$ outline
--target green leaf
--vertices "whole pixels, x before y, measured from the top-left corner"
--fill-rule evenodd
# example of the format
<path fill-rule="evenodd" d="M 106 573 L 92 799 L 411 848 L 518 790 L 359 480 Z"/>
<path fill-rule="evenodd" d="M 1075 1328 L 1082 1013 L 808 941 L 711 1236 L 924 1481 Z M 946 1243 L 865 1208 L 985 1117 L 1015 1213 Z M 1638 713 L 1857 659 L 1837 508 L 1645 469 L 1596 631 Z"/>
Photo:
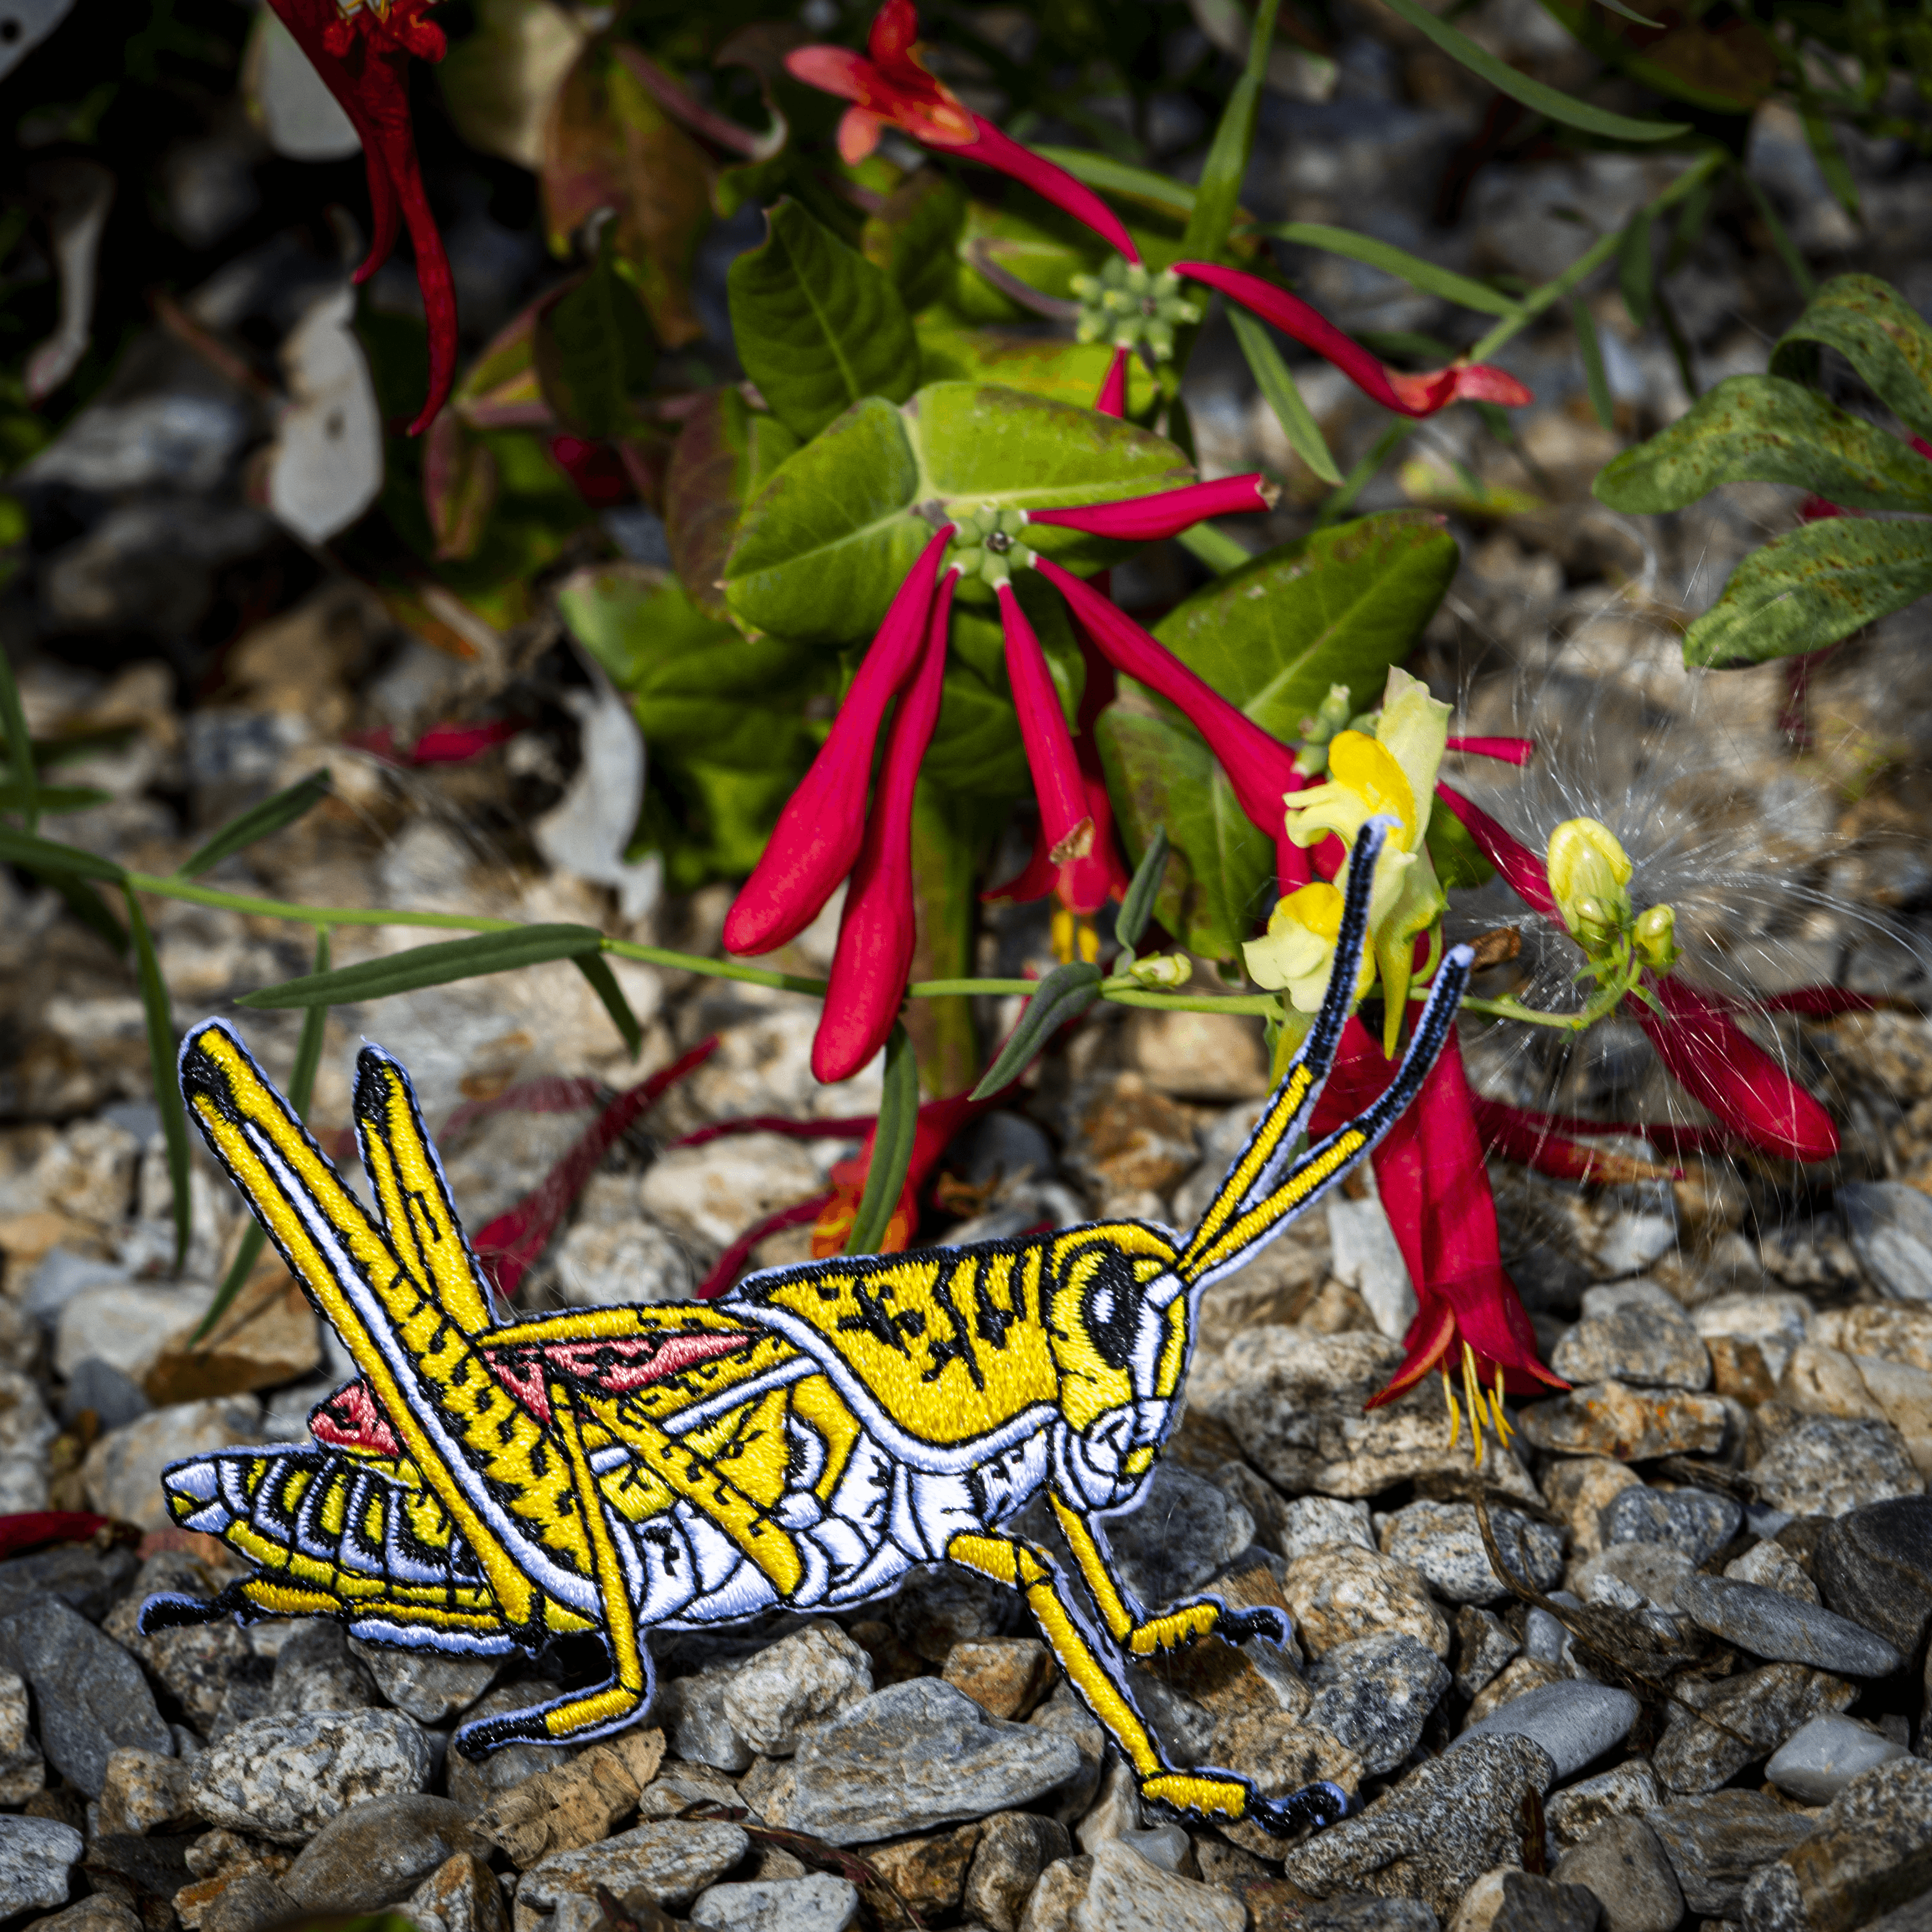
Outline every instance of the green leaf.
<path fill-rule="evenodd" d="M 1828 119 L 1814 108 L 1804 112 L 1803 119 L 1808 140 L 1828 187 L 1840 206 L 1855 222 L 1862 220 L 1857 188 L 1835 131 Z"/>
<path fill-rule="evenodd" d="M 1106 343 L 1080 344 L 1062 337 L 1026 334 L 991 326 L 968 326 L 946 310 L 936 310 L 920 318 L 916 325 L 926 382 L 962 381 L 1013 388 L 1083 409 L 1092 407 L 1111 363 L 1113 350 Z M 1155 381 L 1136 357 L 1130 364 L 1126 415 L 1131 418 L 1145 414 L 1158 392 Z"/>
<path fill-rule="evenodd" d="M 908 312 L 914 315 L 946 298 L 952 289 L 958 266 L 955 249 L 966 224 L 968 206 L 966 194 L 952 178 L 937 167 L 924 167 L 914 172 L 866 221 L 860 242 L 866 259 L 888 274 Z"/>
<path fill-rule="evenodd" d="M 165 1139 L 176 1235 L 174 1267 L 178 1272 L 185 1259 L 192 1228 L 188 1130 L 176 1069 L 178 1046 L 172 1021 L 169 995 L 160 970 L 151 932 L 133 888 L 124 885 L 123 891 L 134 944 L 137 973 L 148 1040 L 152 1080 Z"/>
<path fill-rule="evenodd" d="M 1054 967 L 1040 980 L 1038 990 L 1029 998 L 1019 1021 L 970 1095 L 974 1100 L 986 1099 L 1016 1079 L 1048 1042 L 1057 1029 L 1086 1012 L 1097 1000 L 1104 975 L 1099 966 L 1077 960 Z"/>
<path fill-rule="evenodd" d="M 642 1046 L 642 1028 L 607 959 L 600 952 L 576 955 L 574 963 L 598 998 L 623 1039 L 631 1058 L 635 1060 Z"/>
<path fill-rule="evenodd" d="M 1395 275 L 1420 290 L 1478 312 L 1512 319 L 1522 313 L 1520 303 L 1493 289 L 1377 238 L 1348 230 L 1316 224 L 1292 223 L 1272 226 L 1262 231 L 1279 240 L 1341 256 Z"/>
<path fill-rule="evenodd" d="M 775 415 L 801 440 L 810 440 L 862 398 L 880 396 L 896 403 L 909 397 L 920 380 L 918 349 L 910 316 L 889 274 L 836 237 L 789 197 L 770 211 L 767 240 L 732 262 L 728 279 L 734 343 L 744 366 Z"/>
<path fill-rule="evenodd" d="M 663 512 L 671 562 L 692 603 L 706 615 L 723 621 L 729 615 L 719 583 L 746 506 L 772 473 L 799 447 L 799 440 L 772 415 L 750 410 L 736 385 L 725 385 L 700 396 L 679 435 L 665 478 Z"/>
<path fill-rule="evenodd" d="M 1156 895 L 1165 872 L 1170 844 L 1164 827 L 1156 826 L 1136 866 L 1115 920 L 1114 936 L 1120 944 L 1131 952 L 1138 944 L 1152 916 Z"/>
<path fill-rule="evenodd" d="M 310 1007 L 304 1013 L 286 1093 L 288 1102 L 298 1118 L 307 1119 L 326 1030 L 329 1008 L 320 1005 Z M 206 1338 L 251 1276 L 266 1242 L 266 1231 L 261 1222 L 251 1219 L 211 1306 L 190 1340 L 196 1345 Z M 320 928 L 316 932 L 314 970 L 318 974 L 326 972 L 331 963 L 331 938 L 328 928 Z"/>
<path fill-rule="evenodd" d="M 1835 278 L 1824 285 L 1772 351 L 1771 374 L 1810 383 L 1816 380 L 1820 349 L 1831 347 L 1844 356 L 1868 388 L 1912 432 L 1932 439 L 1932 330 L 1893 288 L 1874 276 L 1853 274 Z"/>
<path fill-rule="evenodd" d="M 50 875 L 46 883 L 64 901 L 78 921 L 97 934 L 118 955 L 125 956 L 130 944 L 127 931 L 115 917 L 95 885 L 68 873 Z"/>
<path fill-rule="evenodd" d="M 1172 444 L 1130 423 L 1016 390 L 962 382 L 940 382 L 925 386 L 902 408 L 869 398 L 783 464 L 747 511 L 725 572 L 727 600 L 740 624 L 802 641 L 842 645 L 870 636 L 934 528 L 917 510 L 982 505 L 1038 509 L 1142 494 L 1185 484 L 1191 474 Z M 1120 560 L 1132 547 L 1050 526 L 1036 526 L 1027 541 L 1073 572 L 1084 573 Z"/>
<path fill-rule="evenodd" d="M 296 1009 L 360 1002 L 562 958 L 574 958 L 601 949 L 602 934 L 586 926 L 560 923 L 532 925 L 424 945 L 340 969 L 316 973 L 244 995 L 236 1004 L 254 1009 Z"/>
<path fill-rule="evenodd" d="M 1658 436 L 1618 455 L 1599 474 L 1594 488 L 1598 500 L 1615 510 L 1650 513 L 1680 508 L 1720 484 L 1751 479 L 1804 488 L 1850 508 L 1932 512 L 1932 464 L 1892 435 L 1839 409 L 1812 389 L 1778 376 L 1727 377 Z"/>
<path fill-rule="evenodd" d="M 1257 318 L 1231 303 L 1225 310 L 1256 382 L 1277 418 L 1292 448 L 1318 477 L 1331 484 L 1340 484 L 1342 475 L 1270 333 Z"/>
<path fill-rule="evenodd" d="M 1182 602 L 1154 628 L 1155 638 L 1265 730 L 1282 740 L 1297 739 L 1334 684 L 1346 684 L 1358 711 L 1378 700 L 1389 665 L 1402 662 L 1414 647 L 1456 570 L 1460 552 L 1438 516 L 1407 510 L 1366 517 L 1269 550 Z"/>
<path fill-rule="evenodd" d="M 1599 423 L 1607 430 L 1613 428 L 1614 408 L 1594 318 L 1585 300 L 1579 296 L 1572 302 L 1572 318 L 1589 398 Z"/>
<path fill-rule="evenodd" d="M 1736 171 L 1750 194 L 1773 242 L 1773 245 L 1796 286 L 1808 302 L 1816 290 L 1816 283 L 1804 256 L 1792 238 L 1772 198 L 1755 176 L 1740 168 Z"/>
<path fill-rule="evenodd" d="M 1182 238 L 1182 253 L 1185 260 L 1214 261 L 1225 246 L 1235 219 L 1241 187 L 1252 153 L 1262 86 L 1262 82 L 1250 71 L 1236 80 L 1217 124 Z M 1273 8 L 1262 10 L 1272 19 Z"/>
<path fill-rule="evenodd" d="M 0 742 L 4 743 L 8 771 L 13 782 L 31 794 L 38 786 L 38 774 L 31 736 L 12 668 L 4 650 L 0 649 Z M 28 830 L 31 832 L 38 820 L 38 808 L 29 802 L 22 808 L 26 812 Z"/>
<path fill-rule="evenodd" d="M 1689 124 L 1652 122 L 1613 113 L 1577 100 L 1532 78 L 1489 53 L 1461 32 L 1431 12 L 1418 0 L 1384 0 L 1391 10 L 1456 62 L 1508 96 L 1564 125 L 1611 140 L 1648 142 L 1674 139 L 1691 131 Z"/>
<path fill-rule="evenodd" d="M 916 1058 L 904 1025 L 896 1022 L 886 1042 L 881 1102 L 865 1186 L 843 1252 L 851 1255 L 877 1252 L 904 1186 L 916 1132 L 919 1101 L 918 1072 Z"/>
<path fill-rule="evenodd" d="M 0 862 L 16 863 L 40 874 L 61 874 L 118 884 L 124 878 L 124 868 L 113 860 L 73 846 L 44 838 L 34 834 L 0 825 Z"/>
<path fill-rule="evenodd" d="M 1267 901 L 1274 873 L 1274 844 L 1250 822 L 1206 743 L 1190 724 L 1143 709 L 1137 686 L 1102 712 L 1094 728 L 1126 855 L 1138 866 L 1162 830 L 1172 846 L 1154 898 L 1154 915 L 1187 950 L 1210 958 L 1233 958 Z"/>
<path fill-rule="evenodd" d="M 1466 827 L 1451 812 L 1439 808 L 1432 809 L 1425 833 L 1425 842 L 1439 883 L 1446 889 L 1478 888 L 1495 876 L 1495 869 Z"/>
<path fill-rule="evenodd" d="M 750 638 L 695 608 L 676 578 L 655 567 L 620 562 L 586 567 L 568 577 L 556 593 L 558 608 L 572 635 L 602 666 L 616 687 L 627 695 L 653 756 L 666 755 L 680 761 L 696 755 L 716 766 L 757 772 L 810 756 L 809 734 L 800 716 L 806 698 L 826 681 L 823 658 L 779 637 Z"/>
<path fill-rule="evenodd" d="M 1156 172 L 1090 150 L 1036 145 L 1033 151 L 1060 166 L 1090 187 L 1136 199 L 1184 218 L 1191 215 L 1196 200 L 1196 190 Z"/>
<path fill-rule="evenodd" d="M 1820 650 L 1932 592 L 1932 524 L 1839 518 L 1820 520 L 1776 539 L 1745 557 L 1734 572 L 1717 604 L 1692 625 L 1685 638 L 1684 658 L 1689 667 L 1730 668 Z"/>
<path fill-rule="evenodd" d="M 0 782 L 0 810 L 58 813 L 84 809 L 111 801 L 112 794 L 95 788 L 83 787 L 46 787 L 10 780 Z"/>
<path fill-rule="evenodd" d="M 583 436 L 604 439 L 620 436 L 636 422 L 632 400 L 647 388 L 656 359 L 656 344 L 645 307 L 622 271 L 616 249 L 615 221 L 604 225 L 595 262 L 579 280 L 538 311 L 534 344 L 535 365 L 544 399 L 562 424 Z"/>
<path fill-rule="evenodd" d="M 1648 209 L 1640 209 L 1631 216 L 1624 230 L 1618 250 L 1619 290 L 1632 323 L 1640 328 L 1648 326 L 1655 308 L 1652 237 L 1653 218 Z"/>
<path fill-rule="evenodd" d="M 178 868 L 181 877 L 197 877 L 230 855 L 297 821 L 328 795 L 331 774 L 326 767 L 241 813 L 212 836 Z"/>

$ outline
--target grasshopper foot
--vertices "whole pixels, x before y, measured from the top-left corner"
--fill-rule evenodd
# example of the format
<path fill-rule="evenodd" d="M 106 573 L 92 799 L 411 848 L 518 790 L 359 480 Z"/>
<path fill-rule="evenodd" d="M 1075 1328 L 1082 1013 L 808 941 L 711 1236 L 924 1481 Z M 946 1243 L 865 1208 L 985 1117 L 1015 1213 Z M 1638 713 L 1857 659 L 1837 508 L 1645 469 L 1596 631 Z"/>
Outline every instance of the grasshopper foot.
<path fill-rule="evenodd" d="M 1215 1633 L 1229 1645 L 1238 1645 L 1252 1638 L 1262 1638 L 1279 1646 L 1286 1646 L 1292 1639 L 1292 1622 L 1285 1611 L 1270 1605 L 1245 1609 L 1224 1609 L 1220 1613 Z"/>
<path fill-rule="evenodd" d="M 1324 1780 L 1277 1799 L 1251 1792 L 1246 1818 L 1273 1837 L 1285 1837 L 1304 1828 L 1319 1829 L 1340 1821 L 1348 1815 L 1351 1802 L 1347 1793 L 1334 1784 Z"/>

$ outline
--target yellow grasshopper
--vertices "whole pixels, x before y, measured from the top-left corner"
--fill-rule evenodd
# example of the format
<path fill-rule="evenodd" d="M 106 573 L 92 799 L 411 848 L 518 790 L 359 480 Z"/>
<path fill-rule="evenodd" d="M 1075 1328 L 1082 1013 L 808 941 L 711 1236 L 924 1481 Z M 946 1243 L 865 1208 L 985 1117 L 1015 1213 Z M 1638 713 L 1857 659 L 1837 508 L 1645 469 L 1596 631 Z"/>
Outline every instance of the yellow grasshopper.
<path fill-rule="evenodd" d="M 356 1364 L 359 1375 L 311 1414 L 312 1442 L 214 1453 L 171 1466 L 163 1481 L 176 1522 L 220 1538 L 253 1567 L 211 1601 L 155 1596 L 142 1607 L 144 1631 L 226 1617 L 334 1616 L 376 1643 L 454 1653 L 534 1654 L 572 1634 L 600 1639 L 609 1659 L 605 1682 L 458 1730 L 454 1743 L 472 1756 L 514 1742 L 580 1742 L 635 1721 L 653 1694 L 646 1631 L 711 1629 L 779 1609 L 838 1612 L 891 1592 L 914 1566 L 947 1560 L 1021 1593 L 1072 1684 L 1132 1765 L 1148 1802 L 1203 1819 L 1252 1821 L 1278 1834 L 1342 1816 L 1347 1798 L 1330 1784 L 1272 1798 L 1231 1772 L 1171 1766 L 1135 1705 L 1128 1664 L 1202 1639 L 1287 1640 L 1286 1617 L 1201 1596 L 1150 1615 L 1115 1576 L 1101 1519 L 1136 1507 L 1178 1414 L 1200 1299 L 1360 1160 L 1415 1094 L 1452 1024 L 1471 962 L 1461 947 L 1444 962 L 1394 1083 L 1368 1112 L 1309 1147 L 1303 1132 L 1354 1002 L 1382 821 L 1358 841 L 1328 992 L 1304 1042 L 1198 1226 L 1186 1237 L 1137 1220 L 1089 1224 L 1023 1239 L 814 1262 L 755 1274 L 718 1302 L 608 1306 L 497 1322 L 403 1067 L 375 1046 L 360 1053 L 353 1116 L 377 1211 L 366 1212 L 231 1031 L 211 1021 L 190 1034 L 180 1057 L 182 1092 L 200 1130 Z M 1082 1606 L 1063 1559 L 1010 1526 L 1043 1491 L 1091 1607 Z"/>

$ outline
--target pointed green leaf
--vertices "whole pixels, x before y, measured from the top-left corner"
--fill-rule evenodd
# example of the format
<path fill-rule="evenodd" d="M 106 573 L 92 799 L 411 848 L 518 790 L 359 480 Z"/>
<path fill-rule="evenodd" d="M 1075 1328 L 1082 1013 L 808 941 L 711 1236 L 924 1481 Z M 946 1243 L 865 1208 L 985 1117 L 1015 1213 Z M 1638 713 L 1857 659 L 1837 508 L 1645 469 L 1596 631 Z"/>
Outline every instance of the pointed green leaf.
<path fill-rule="evenodd" d="M 540 308 L 536 322 L 532 357 L 544 400 L 563 425 L 588 438 L 618 438 L 635 425 L 633 400 L 647 388 L 656 362 L 658 347 L 644 302 L 622 270 L 616 249 L 616 221 L 604 223 L 596 259 L 587 272 L 562 294 Z"/>
<path fill-rule="evenodd" d="M 728 384 L 701 395 L 679 434 L 664 484 L 664 517 L 671 562 L 691 602 L 707 616 L 723 622 L 729 616 L 719 580 L 746 506 L 781 463 L 798 448 L 798 439 L 772 415 L 750 410 L 737 386 Z"/>
<path fill-rule="evenodd" d="M 1058 1028 L 1082 1015 L 1097 999 L 1104 974 L 1096 965 L 1077 960 L 1054 967 L 1040 980 L 1038 990 L 1029 998 L 1018 1022 L 970 1096 L 974 1100 L 986 1099 L 1016 1079 L 1048 1043 Z"/>
<path fill-rule="evenodd" d="M 642 1044 L 642 1028 L 608 962 L 601 952 L 575 955 L 574 962 L 598 998 L 623 1039 L 631 1058 L 635 1060 Z"/>
<path fill-rule="evenodd" d="M 1115 936 L 1120 944 L 1130 951 L 1138 945 L 1153 914 L 1155 896 L 1163 877 L 1170 846 L 1165 828 L 1156 825 L 1137 864 L 1115 921 Z"/>
<path fill-rule="evenodd" d="M 866 1182 L 860 1204 L 842 1252 L 851 1254 L 877 1252 L 904 1186 L 916 1133 L 919 1102 L 918 1071 L 916 1058 L 903 1024 L 895 1022 L 886 1046 L 881 1102 Z"/>
<path fill-rule="evenodd" d="M 218 831 L 178 868 L 182 877 L 199 876 L 226 857 L 299 820 L 328 795 L 331 784 L 331 773 L 325 767 L 240 814 Z"/>
<path fill-rule="evenodd" d="M 1921 522 L 1881 522 L 1848 517 L 1820 520 L 1782 536 L 1745 557 L 1733 572 L 1717 604 L 1692 625 L 1685 638 L 1684 662 L 1693 668 L 1737 666 L 1819 650 L 1932 592 L 1932 525 Z"/>
<path fill-rule="evenodd" d="M 81 810 L 111 801 L 112 794 L 94 788 L 43 786 L 10 780 L 0 782 L 0 810 L 58 813 Z"/>
<path fill-rule="evenodd" d="M 1804 488 L 1848 508 L 1932 512 L 1932 464 L 1895 437 L 1834 406 L 1814 390 L 1777 376 L 1726 378 L 1660 434 L 1618 456 L 1599 474 L 1594 488 L 1598 500 L 1615 510 L 1652 513 L 1681 508 L 1721 483 L 1756 480 Z"/>
<path fill-rule="evenodd" d="M 360 1002 L 562 958 L 576 958 L 601 950 L 602 935 L 590 926 L 560 923 L 526 926 L 415 947 L 346 968 L 310 974 L 245 995 L 236 1004 L 254 1009 L 296 1009 Z"/>
<path fill-rule="evenodd" d="M 776 416 L 802 440 L 809 440 L 863 398 L 880 396 L 896 403 L 910 395 L 919 380 L 918 350 L 910 316 L 889 274 L 837 238 L 789 197 L 770 211 L 768 238 L 761 246 L 739 256 L 730 267 L 728 284 L 734 343 L 746 369 Z"/>
<path fill-rule="evenodd" d="M 1195 189 L 1156 172 L 1092 150 L 1041 146 L 1034 150 L 1090 187 L 1144 201 L 1155 207 L 1184 218 L 1191 214 L 1196 200 Z"/>
<path fill-rule="evenodd" d="M 1373 267 L 1397 277 L 1418 289 L 1478 312 L 1513 319 L 1522 313 L 1520 303 L 1490 287 L 1377 238 L 1348 230 L 1317 224 L 1292 223 L 1272 226 L 1262 231 L 1282 242 L 1316 249 Z"/>
<path fill-rule="evenodd" d="M 1691 131 L 1689 124 L 1639 120 L 1598 108 L 1534 80 L 1484 50 L 1478 44 L 1416 0 L 1384 0 L 1391 10 L 1456 62 L 1504 94 L 1562 124 L 1610 140 L 1649 142 L 1674 139 Z"/>
<path fill-rule="evenodd" d="M 1601 426 L 1608 430 L 1613 427 L 1614 407 L 1594 318 L 1585 299 L 1578 296 L 1572 303 L 1573 322 L 1592 408 Z"/>
<path fill-rule="evenodd" d="M 0 825 L 0 862 L 15 863 L 48 876 L 66 875 L 112 883 L 119 883 L 124 878 L 124 868 L 113 860 L 78 848 L 44 838 L 34 834 Z"/>
<path fill-rule="evenodd" d="M 727 599 L 740 624 L 806 642 L 844 645 L 869 638 L 934 527 L 920 511 L 992 505 L 1032 509 L 1126 498 L 1186 484 L 1192 475 L 1172 444 L 1130 423 L 1012 389 L 960 382 L 926 386 L 902 408 L 868 398 L 782 465 L 746 512 L 725 571 Z M 1026 541 L 1077 573 L 1096 569 L 1130 554 L 1133 547 L 1048 526 L 1036 526 Z"/>
<path fill-rule="evenodd" d="M 178 1047 L 166 985 L 160 973 L 151 932 L 134 890 L 124 886 L 123 889 L 134 946 L 138 979 L 148 1034 L 152 1079 L 165 1141 L 176 1236 L 174 1266 L 178 1271 L 185 1260 L 192 1229 L 188 1131 L 176 1069 Z"/>
<path fill-rule="evenodd" d="M 1871 392 L 1912 432 L 1932 439 L 1932 330 L 1895 290 L 1874 276 L 1853 274 L 1837 277 L 1823 286 L 1772 352 L 1771 374 L 1805 382 L 1816 382 L 1820 348 L 1830 346 L 1844 356 Z"/>
<path fill-rule="evenodd" d="M 1225 310 L 1257 384 L 1278 419 L 1291 446 L 1318 477 L 1332 485 L 1341 482 L 1341 473 L 1269 332 L 1254 316 L 1231 304 Z"/>
<path fill-rule="evenodd" d="M 38 785 L 38 773 L 31 736 L 12 667 L 4 650 L 0 650 L 0 744 L 4 744 L 9 776 L 13 782 L 31 794 Z M 31 832 L 38 821 L 38 808 L 30 802 L 22 808 L 26 814 L 28 830 Z"/>
<path fill-rule="evenodd" d="M 1641 209 L 1631 216 L 1624 230 L 1618 250 L 1619 287 L 1625 308 L 1634 325 L 1640 328 L 1648 326 L 1654 312 L 1655 302 L 1652 236 L 1654 218 L 1648 209 Z"/>

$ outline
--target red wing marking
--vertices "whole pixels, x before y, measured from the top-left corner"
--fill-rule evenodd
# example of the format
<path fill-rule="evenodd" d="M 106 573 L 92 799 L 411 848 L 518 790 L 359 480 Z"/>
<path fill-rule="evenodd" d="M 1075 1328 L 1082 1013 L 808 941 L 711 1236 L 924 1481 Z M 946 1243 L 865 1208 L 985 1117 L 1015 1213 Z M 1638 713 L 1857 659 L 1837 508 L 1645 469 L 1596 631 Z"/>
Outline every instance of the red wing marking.
<path fill-rule="evenodd" d="M 604 1395 L 624 1395 L 706 1361 L 748 1347 L 760 1338 L 756 1330 L 728 1333 L 710 1331 L 558 1342 L 532 1348 L 484 1352 L 490 1368 L 502 1385 L 542 1424 L 551 1422 L 547 1378 L 555 1374 Z M 402 1454 L 401 1445 L 365 1381 L 358 1378 L 310 1412 L 310 1428 L 315 1441 L 325 1446 L 395 1457 Z"/>

